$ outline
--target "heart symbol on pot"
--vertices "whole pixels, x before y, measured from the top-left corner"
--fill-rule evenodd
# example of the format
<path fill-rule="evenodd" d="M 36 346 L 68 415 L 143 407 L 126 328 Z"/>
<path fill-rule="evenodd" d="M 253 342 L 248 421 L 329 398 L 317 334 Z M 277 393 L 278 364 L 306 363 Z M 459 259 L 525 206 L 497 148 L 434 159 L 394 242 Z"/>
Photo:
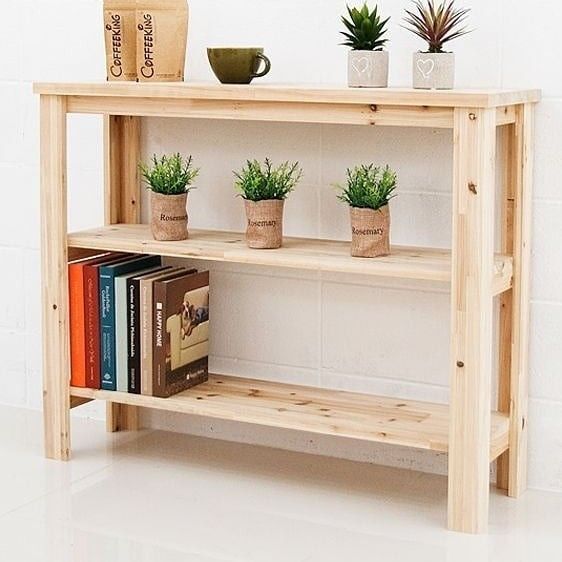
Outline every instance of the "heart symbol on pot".
<path fill-rule="evenodd" d="M 371 65 L 370 61 L 367 57 L 363 57 L 361 58 L 355 59 L 352 61 L 352 65 L 355 71 L 360 75 L 365 73 L 369 70 Z"/>
<path fill-rule="evenodd" d="M 435 62 L 431 59 L 421 59 L 417 61 L 417 68 L 424 78 L 429 78 L 435 67 Z"/>

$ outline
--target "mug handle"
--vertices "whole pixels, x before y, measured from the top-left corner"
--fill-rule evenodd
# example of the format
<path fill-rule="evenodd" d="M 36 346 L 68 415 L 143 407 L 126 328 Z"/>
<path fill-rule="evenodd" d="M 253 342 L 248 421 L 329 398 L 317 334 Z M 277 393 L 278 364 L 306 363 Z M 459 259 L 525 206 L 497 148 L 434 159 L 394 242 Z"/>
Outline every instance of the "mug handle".
<path fill-rule="evenodd" d="M 271 62 L 269 58 L 263 54 L 259 53 L 255 55 L 258 61 L 263 61 L 265 66 L 263 71 L 252 74 L 252 78 L 257 78 L 262 77 L 269 73 L 271 69 Z"/>

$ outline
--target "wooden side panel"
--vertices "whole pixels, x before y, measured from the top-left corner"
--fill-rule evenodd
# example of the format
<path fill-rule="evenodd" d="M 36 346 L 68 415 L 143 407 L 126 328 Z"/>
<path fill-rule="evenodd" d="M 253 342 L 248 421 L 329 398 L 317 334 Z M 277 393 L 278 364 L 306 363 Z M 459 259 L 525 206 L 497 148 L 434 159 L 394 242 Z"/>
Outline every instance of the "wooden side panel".
<path fill-rule="evenodd" d="M 513 229 L 515 190 L 515 185 L 517 173 L 515 164 L 516 160 L 515 156 L 516 146 L 515 127 L 511 125 L 500 128 L 502 151 L 501 155 L 503 168 L 503 184 L 501 202 L 502 221 L 501 234 L 502 253 L 513 255 Z M 511 366 L 512 344 L 513 293 L 510 289 L 500 296 L 499 352 L 498 395 L 498 411 L 509 414 L 511 398 Z M 507 452 L 498 457 L 496 484 L 497 488 L 507 490 L 509 474 L 509 453 Z"/>
<path fill-rule="evenodd" d="M 496 113 L 494 109 L 455 109 L 454 160 L 452 299 L 452 334 L 451 357 L 452 364 L 449 442 L 449 529 L 475 533 L 485 531 L 487 527 L 489 499 L 490 404 L 491 400 L 493 297 L 492 285 L 494 260 L 494 199 L 496 140 Z"/>
<path fill-rule="evenodd" d="M 122 223 L 140 223 L 140 184 L 138 166 L 140 158 L 140 131 L 141 123 L 139 117 L 107 115 L 104 118 L 104 142 L 105 164 L 104 168 L 105 184 L 105 221 L 106 225 Z M 127 405 L 108 402 L 106 410 L 106 422 L 107 430 L 113 432 L 123 430 L 138 430 L 138 412 L 136 406 Z"/>
<path fill-rule="evenodd" d="M 533 180 L 534 105 L 528 104 L 518 108 L 517 121 L 515 127 L 515 148 L 513 156 L 514 180 L 514 191 L 513 248 L 514 260 L 512 342 L 510 393 L 510 426 L 508 495 L 517 498 L 527 487 L 527 450 L 528 372 L 531 249 Z"/>
<path fill-rule="evenodd" d="M 41 112 L 40 122 L 41 132 L 41 181 L 42 293 L 43 313 L 42 322 L 43 344 L 43 381 L 45 453 L 48 458 L 67 461 L 70 457 L 70 429 L 69 425 L 70 395 L 70 373 L 67 254 L 67 226 L 66 99 L 61 96 L 41 96 L 40 104 Z"/>

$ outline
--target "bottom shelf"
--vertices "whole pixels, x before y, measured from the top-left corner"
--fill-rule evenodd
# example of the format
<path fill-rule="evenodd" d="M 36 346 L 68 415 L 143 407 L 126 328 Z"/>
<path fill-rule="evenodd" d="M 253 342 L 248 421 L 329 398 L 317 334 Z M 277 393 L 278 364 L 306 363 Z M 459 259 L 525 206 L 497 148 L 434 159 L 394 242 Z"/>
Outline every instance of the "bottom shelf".
<path fill-rule="evenodd" d="M 71 396 L 86 399 L 97 399 L 144 407 L 308 432 L 443 452 L 448 451 L 448 406 L 439 404 L 375 396 L 219 375 L 211 375 L 208 382 L 167 399 L 124 393 L 71 387 Z M 508 446 L 509 418 L 503 414 L 492 411 L 491 436 L 491 460 L 497 458 Z"/>

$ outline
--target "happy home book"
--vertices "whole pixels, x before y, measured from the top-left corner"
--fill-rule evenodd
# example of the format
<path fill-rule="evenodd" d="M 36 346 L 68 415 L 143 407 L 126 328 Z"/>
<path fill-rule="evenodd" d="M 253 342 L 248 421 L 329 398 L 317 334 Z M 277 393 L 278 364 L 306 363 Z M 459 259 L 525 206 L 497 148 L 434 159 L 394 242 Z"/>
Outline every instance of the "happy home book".
<path fill-rule="evenodd" d="M 154 282 L 153 293 L 153 396 L 168 397 L 208 380 L 209 328 L 209 272 L 193 273 L 174 279 Z"/>

